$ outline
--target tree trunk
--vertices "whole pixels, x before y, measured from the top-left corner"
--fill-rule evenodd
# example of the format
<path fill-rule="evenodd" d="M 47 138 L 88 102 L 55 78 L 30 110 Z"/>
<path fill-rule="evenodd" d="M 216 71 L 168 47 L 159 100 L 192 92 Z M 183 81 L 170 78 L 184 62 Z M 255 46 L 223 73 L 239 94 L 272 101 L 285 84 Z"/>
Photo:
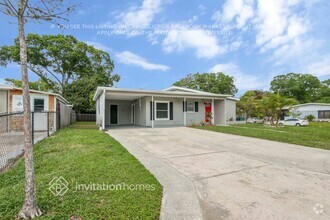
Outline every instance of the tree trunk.
<path fill-rule="evenodd" d="M 27 54 L 25 38 L 24 29 L 24 10 L 25 0 L 19 0 L 18 27 L 19 32 L 20 52 L 21 73 L 22 77 L 23 89 L 22 87 L 23 95 L 23 105 L 24 113 L 23 118 L 24 140 L 25 145 L 24 147 L 25 169 L 25 198 L 23 206 L 18 215 L 19 218 L 30 219 L 41 215 L 42 213 L 38 207 L 36 201 L 36 190 L 34 168 L 33 153 L 33 149 L 31 123 L 31 117 L 29 87 L 28 73 L 27 64 Z"/>

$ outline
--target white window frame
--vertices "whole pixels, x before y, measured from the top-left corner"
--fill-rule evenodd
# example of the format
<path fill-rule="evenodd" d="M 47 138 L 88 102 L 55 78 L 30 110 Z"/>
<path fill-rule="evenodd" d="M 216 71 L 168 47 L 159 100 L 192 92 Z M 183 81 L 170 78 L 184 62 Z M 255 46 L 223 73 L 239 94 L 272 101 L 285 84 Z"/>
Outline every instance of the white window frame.
<path fill-rule="evenodd" d="M 187 113 L 195 113 L 195 102 L 191 101 L 187 101 Z M 191 103 L 193 104 L 193 110 L 192 111 L 188 111 L 188 104 Z"/>
<path fill-rule="evenodd" d="M 49 105 L 48 103 L 49 97 L 48 95 L 32 94 L 29 96 L 31 97 L 30 100 L 30 104 L 31 110 L 32 112 L 36 111 L 34 109 L 34 100 L 37 99 L 44 99 L 44 111 L 49 111 Z"/>
<path fill-rule="evenodd" d="M 169 103 L 171 102 L 167 101 L 155 101 L 154 110 L 155 120 L 170 120 L 170 111 L 169 107 L 170 109 Z M 157 103 L 166 103 L 167 105 L 167 118 L 157 118 Z M 164 110 L 159 110 L 162 111 L 166 111 Z"/>

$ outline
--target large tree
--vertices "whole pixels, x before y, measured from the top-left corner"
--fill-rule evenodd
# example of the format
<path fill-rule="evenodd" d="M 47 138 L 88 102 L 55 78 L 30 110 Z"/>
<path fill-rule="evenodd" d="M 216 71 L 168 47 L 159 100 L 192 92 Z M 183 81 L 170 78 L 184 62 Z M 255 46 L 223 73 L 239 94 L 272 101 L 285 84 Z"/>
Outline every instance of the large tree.
<path fill-rule="evenodd" d="M 327 80 L 323 81 L 322 81 L 320 90 L 319 91 L 318 96 L 317 94 L 315 101 L 313 102 L 324 103 L 330 103 L 330 79 Z"/>
<path fill-rule="evenodd" d="M 263 116 L 263 112 L 258 108 L 259 103 L 262 98 L 270 92 L 266 92 L 258 90 L 251 90 L 246 92 L 241 96 L 240 101 L 237 102 L 237 105 L 238 111 L 243 113 L 246 115 L 246 119 L 250 117 L 261 117 Z"/>
<path fill-rule="evenodd" d="M 227 94 L 234 95 L 238 90 L 235 85 L 234 82 L 234 78 L 231 76 L 226 75 L 223 73 L 220 72 L 216 73 L 200 73 L 190 74 L 188 75 L 184 78 L 178 81 L 173 84 L 174 86 L 178 86 L 185 87 L 193 89 L 199 89 L 203 91 L 208 92 L 220 94 Z"/>
<path fill-rule="evenodd" d="M 28 34 L 27 39 L 28 68 L 39 76 L 51 89 L 51 91 L 60 93 L 73 105 L 75 110 L 79 112 L 89 112 L 95 110 L 95 104 L 92 98 L 91 98 L 97 86 L 113 86 L 113 82 L 118 82 L 120 78 L 117 74 L 113 75 L 112 73 L 114 66 L 113 62 L 107 52 L 97 49 L 92 46 L 78 40 L 74 37 L 69 35 L 46 35 Z M 19 47 L 16 39 L 13 46 L 3 46 L 0 50 L 0 57 L 2 61 L 2 65 L 6 65 L 9 62 L 21 62 L 18 55 Z"/>
<path fill-rule="evenodd" d="M 42 79 L 41 78 L 34 82 L 29 82 L 29 88 L 33 90 L 43 91 L 47 92 L 51 92 L 55 93 L 59 91 L 53 89 L 57 87 L 50 82 L 51 81 L 46 82 Z M 22 88 L 23 84 L 22 80 L 9 78 L 6 78 L 5 81 L 13 86 L 20 88 Z"/>
<path fill-rule="evenodd" d="M 57 87 L 53 90 L 58 90 L 60 94 L 67 96 L 66 89 L 69 84 L 84 77 L 89 77 L 95 75 L 103 75 L 102 78 L 108 78 L 107 82 L 102 84 L 111 86 L 114 81 L 118 81 L 118 76 L 111 76 L 114 66 L 113 62 L 107 52 L 97 49 L 92 46 L 78 40 L 74 37 L 69 35 L 45 35 L 29 34 L 26 39 L 27 45 L 28 63 L 28 68 L 35 73 L 46 82 L 49 82 Z M 20 63 L 19 54 L 19 43 L 16 38 L 14 45 L 1 47 L 0 52 L 1 64 L 5 65 L 9 62 L 15 62 Z"/>
<path fill-rule="evenodd" d="M 292 98 L 288 98 L 283 96 L 278 93 L 275 94 L 271 93 L 266 93 L 259 102 L 257 106 L 263 114 L 263 116 L 265 116 L 270 117 L 272 126 L 278 126 L 278 123 L 280 119 L 282 112 L 283 107 L 288 107 L 290 111 L 290 107 L 298 102 L 296 100 Z"/>
<path fill-rule="evenodd" d="M 41 215 L 42 213 L 37 204 L 36 199 L 35 172 L 34 174 L 33 144 L 32 142 L 31 119 L 30 99 L 29 90 L 29 82 L 27 62 L 27 50 L 25 32 L 25 26 L 26 22 L 31 21 L 39 22 L 42 21 L 54 21 L 54 19 L 61 19 L 61 16 L 66 14 L 72 11 L 73 7 L 67 6 L 62 9 L 63 4 L 63 0 L 40 0 L 36 1 L 30 0 L 19 0 L 15 1 L 9 0 L 0 0 L 0 11 L 4 14 L 13 17 L 17 21 L 18 35 L 18 39 L 17 43 L 18 47 L 18 58 L 20 62 L 21 68 L 23 99 L 23 108 L 24 112 L 23 117 L 24 143 L 25 173 L 25 197 L 23 205 L 17 217 L 26 219 L 33 218 Z"/>
<path fill-rule="evenodd" d="M 321 84 L 318 78 L 310 74 L 302 74 L 291 73 L 284 75 L 279 75 L 274 78 L 271 83 L 271 89 L 273 92 L 281 94 L 283 96 L 294 98 L 301 103 L 305 103 L 307 102 L 314 101 L 319 91 Z"/>
<path fill-rule="evenodd" d="M 95 112 L 96 108 L 96 104 L 93 97 L 98 86 L 112 86 L 114 82 L 118 82 L 120 78 L 119 75 L 114 75 L 113 77 L 109 77 L 104 74 L 90 74 L 92 75 L 82 77 L 78 79 L 67 85 L 65 97 L 73 106 L 75 111 L 84 113 L 89 112 Z"/>

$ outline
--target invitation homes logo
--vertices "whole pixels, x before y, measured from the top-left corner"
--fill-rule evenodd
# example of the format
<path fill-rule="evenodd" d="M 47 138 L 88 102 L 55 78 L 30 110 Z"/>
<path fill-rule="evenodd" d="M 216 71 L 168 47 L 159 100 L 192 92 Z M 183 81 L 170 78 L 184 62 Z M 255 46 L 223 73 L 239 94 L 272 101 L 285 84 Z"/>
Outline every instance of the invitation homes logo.
<path fill-rule="evenodd" d="M 133 191 L 154 191 L 156 188 L 154 184 L 138 184 L 116 183 L 116 184 L 105 182 L 107 183 L 95 183 L 91 182 L 86 184 L 77 183 L 77 181 L 74 188 L 74 192 L 81 191 L 126 191 L 124 190 Z M 59 177 L 54 177 L 49 183 L 49 189 L 54 196 L 62 196 L 66 194 L 69 189 L 69 184 L 67 180 L 63 177 L 61 176 Z"/>
<path fill-rule="evenodd" d="M 61 176 L 59 177 L 54 177 L 49 183 L 49 189 L 54 196 L 63 196 L 69 189 L 68 185 L 69 185 L 67 181 Z"/>

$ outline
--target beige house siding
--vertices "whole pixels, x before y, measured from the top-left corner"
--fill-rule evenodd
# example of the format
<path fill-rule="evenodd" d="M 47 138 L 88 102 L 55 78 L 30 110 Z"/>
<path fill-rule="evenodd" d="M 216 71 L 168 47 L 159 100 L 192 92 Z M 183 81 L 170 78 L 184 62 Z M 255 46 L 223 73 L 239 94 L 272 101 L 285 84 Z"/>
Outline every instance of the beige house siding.
<path fill-rule="evenodd" d="M 46 109 L 46 111 L 52 111 L 50 112 L 56 111 L 55 108 L 56 97 L 53 95 L 48 95 L 34 92 L 30 92 L 30 94 L 31 100 L 35 97 L 45 97 L 45 103 L 47 104 Z M 23 116 L 21 115 L 12 115 L 9 120 L 10 130 L 15 131 L 19 131 L 23 130 Z M 22 90 L 21 90 L 14 89 L 9 91 L 9 108 L 10 112 L 14 112 L 13 105 L 13 96 L 16 95 L 22 95 Z M 55 127 L 56 115 L 51 113 L 50 115 L 49 113 L 49 124 L 50 128 L 54 128 Z M 33 108 L 32 103 L 34 102 L 31 101 L 31 110 L 33 110 Z"/>
<path fill-rule="evenodd" d="M 1 90 L 0 91 L 0 113 L 6 113 L 7 111 L 8 105 L 7 101 L 8 99 L 8 95 L 7 91 Z"/>

